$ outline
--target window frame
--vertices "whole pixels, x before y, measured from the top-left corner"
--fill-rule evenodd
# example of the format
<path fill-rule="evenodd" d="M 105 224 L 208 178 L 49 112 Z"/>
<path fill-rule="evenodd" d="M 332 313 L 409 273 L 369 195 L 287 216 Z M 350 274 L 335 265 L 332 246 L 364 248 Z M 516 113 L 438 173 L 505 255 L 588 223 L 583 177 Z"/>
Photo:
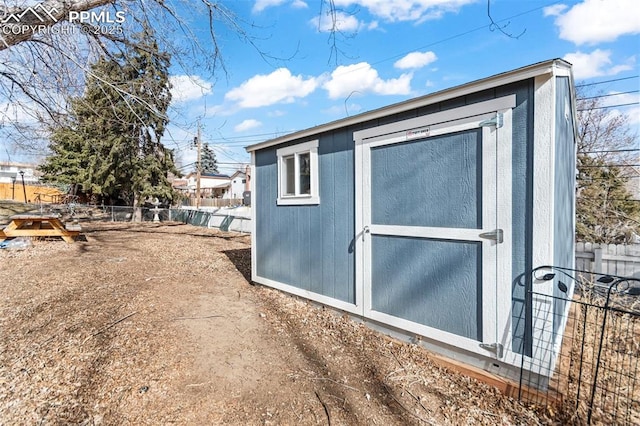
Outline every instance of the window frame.
<path fill-rule="evenodd" d="M 319 175 L 318 152 L 319 140 L 313 140 L 302 143 L 278 149 L 276 152 L 277 158 L 277 172 L 278 190 L 277 205 L 316 205 L 320 203 L 319 194 Z M 309 154 L 310 172 L 310 194 L 300 194 L 300 155 Z M 293 155 L 294 158 L 294 195 L 288 195 L 285 193 L 286 187 L 285 160 Z"/>

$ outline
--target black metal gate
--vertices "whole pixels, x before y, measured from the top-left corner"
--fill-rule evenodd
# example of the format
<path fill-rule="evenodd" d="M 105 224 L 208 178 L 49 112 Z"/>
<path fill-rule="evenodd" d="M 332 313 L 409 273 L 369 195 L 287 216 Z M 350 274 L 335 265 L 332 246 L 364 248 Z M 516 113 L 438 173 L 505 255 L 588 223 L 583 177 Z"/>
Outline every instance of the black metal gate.
<path fill-rule="evenodd" d="M 519 394 L 522 400 L 536 394 L 537 403 L 545 405 L 552 411 L 555 405 L 557 415 L 563 423 L 588 424 L 640 424 L 640 315 L 640 279 L 594 273 L 558 267 L 545 266 L 534 269 L 531 287 L 528 291 L 528 300 L 546 300 L 551 308 L 543 312 L 529 312 L 525 317 L 529 324 L 525 345 L 536 351 L 553 351 L 547 355 L 555 360 L 552 378 L 543 381 L 528 369 L 521 369 Z M 547 283 L 554 282 L 554 296 L 536 292 L 536 283 Z M 560 324 L 552 333 L 536 333 L 535 323 Z M 553 315 L 552 321 L 536 321 L 536 315 Z M 551 341 L 536 340 L 535 335 L 552 336 Z"/>

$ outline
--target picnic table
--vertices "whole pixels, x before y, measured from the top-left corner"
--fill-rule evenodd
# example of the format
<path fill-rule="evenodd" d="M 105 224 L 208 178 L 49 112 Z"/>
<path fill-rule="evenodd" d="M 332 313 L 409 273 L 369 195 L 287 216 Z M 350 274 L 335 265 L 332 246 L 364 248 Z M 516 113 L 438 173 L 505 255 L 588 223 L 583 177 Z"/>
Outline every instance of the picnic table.
<path fill-rule="evenodd" d="M 11 222 L 2 230 L 0 230 L 0 241 L 12 237 L 60 237 L 68 243 L 73 243 L 75 237 L 79 236 L 79 230 L 67 230 L 59 217 L 55 216 L 34 215 L 24 214 L 18 214 L 10 217 Z"/>

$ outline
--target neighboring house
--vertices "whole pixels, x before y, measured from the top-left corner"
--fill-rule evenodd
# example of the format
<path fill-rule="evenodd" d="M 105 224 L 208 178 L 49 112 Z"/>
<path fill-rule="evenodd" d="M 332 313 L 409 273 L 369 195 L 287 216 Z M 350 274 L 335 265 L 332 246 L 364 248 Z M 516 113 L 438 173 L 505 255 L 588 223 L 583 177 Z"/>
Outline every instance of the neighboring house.
<path fill-rule="evenodd" d="M 249 190 L 248 174 L 244 171 L 238 170 L 231 176 L 223 174 L 201 174 L 200 189 L 201 197 L 206 198 L 242 199 L 245 191 Z M 172 181 L 172 186 L 176 189 L 181 191 L 191 196 L 195 196 L 196 190 L 197 173 L 193 172 L 182 178 L 177 178 Z"/>
<path fill-rule="evenodd" d="M 227 194 L 228 196 L 223 198 L 242 199 L 243 194 L 246 190 L 247 184 L 247 176 L 245 172 L 238 170 L 230 177 L 230 190 Z"/>
<path fill-rule="evenodd" d="M 574 86 L 570 64 L 560 59 L 543 62 L 253 145 L 246 149 L 252 154 L 252 280 L 344 311 L 375 324 L 417 339 L 434 351 L 505 377 L 518 378 L 521 367 L 540 378 L 540 386 L 546 386 L 557 356 L 545 357 L 540 350 L 543 346 L 559 349 L 569 307 L 559 302 L 550 306 L 524 292 L 527 287 L 547 295 L 560 295 L 559 276 L 541 283 L 532 279 L 531 270 L 544 264 L 570 268 L 574 265 L 575 171 L 575 109 Z M 535 316 L 541 310 L 554 312 L 550 319 Z"/>
<path fill-rule="evenodd" d="M 39 173 L 36 165 L 21 163 L 2 162 L 0 165 L 0 183 L 13 183 L 14 181 L 20 184 L 22 183 L 22 178 L 24 178 L 24 184 L 35 184 L 39 182 Z M 24 174 L 20 174 L 21 170 Z"/>
<path fill-rule="evenodd" d="M 200 191 L 201 197 L 218 198 L 226 198 L 225 195 L 229 192 L 230 186 L 230 176 L 223 174 L 202 174 L 200 178 Z M 197 186 L 197 173 L 193 172 L 186 176 L 188 190 L 190 194 L 195 195 Z"/>

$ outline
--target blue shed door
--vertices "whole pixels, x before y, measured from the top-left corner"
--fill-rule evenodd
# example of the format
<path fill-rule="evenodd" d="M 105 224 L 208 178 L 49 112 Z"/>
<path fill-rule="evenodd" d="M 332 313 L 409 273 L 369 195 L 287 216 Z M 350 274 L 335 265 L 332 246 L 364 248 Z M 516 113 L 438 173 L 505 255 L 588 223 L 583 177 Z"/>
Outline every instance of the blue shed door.
<path fill-rule="evenodd" d="M 498 133 L 503 130 L 496 122 L 496 112 L 440 123 L 432 123 L 406 130 L 369 137 L 361 141 L 358 158 L 361 164 L 356 183 L 360 188 L 362 207 L 359 212 L 362 227 L 358 275 L 363 284 L 363 308 L 364 316 L 452 345 L 487 356 L 500 358 L 506 344 L 504 332 L 510 313 L 509 296 L 511 292 L 510 279 L 503 279 L 510 275 L 510 223 L 499 223 L 498 209 L 510 209 L 510 174 L 510 157 L 507 170 L 500 170 L 499 158 L 511 153 L 499 153 Z M 411 119 L 412 126 L 420 119 Z"/>

